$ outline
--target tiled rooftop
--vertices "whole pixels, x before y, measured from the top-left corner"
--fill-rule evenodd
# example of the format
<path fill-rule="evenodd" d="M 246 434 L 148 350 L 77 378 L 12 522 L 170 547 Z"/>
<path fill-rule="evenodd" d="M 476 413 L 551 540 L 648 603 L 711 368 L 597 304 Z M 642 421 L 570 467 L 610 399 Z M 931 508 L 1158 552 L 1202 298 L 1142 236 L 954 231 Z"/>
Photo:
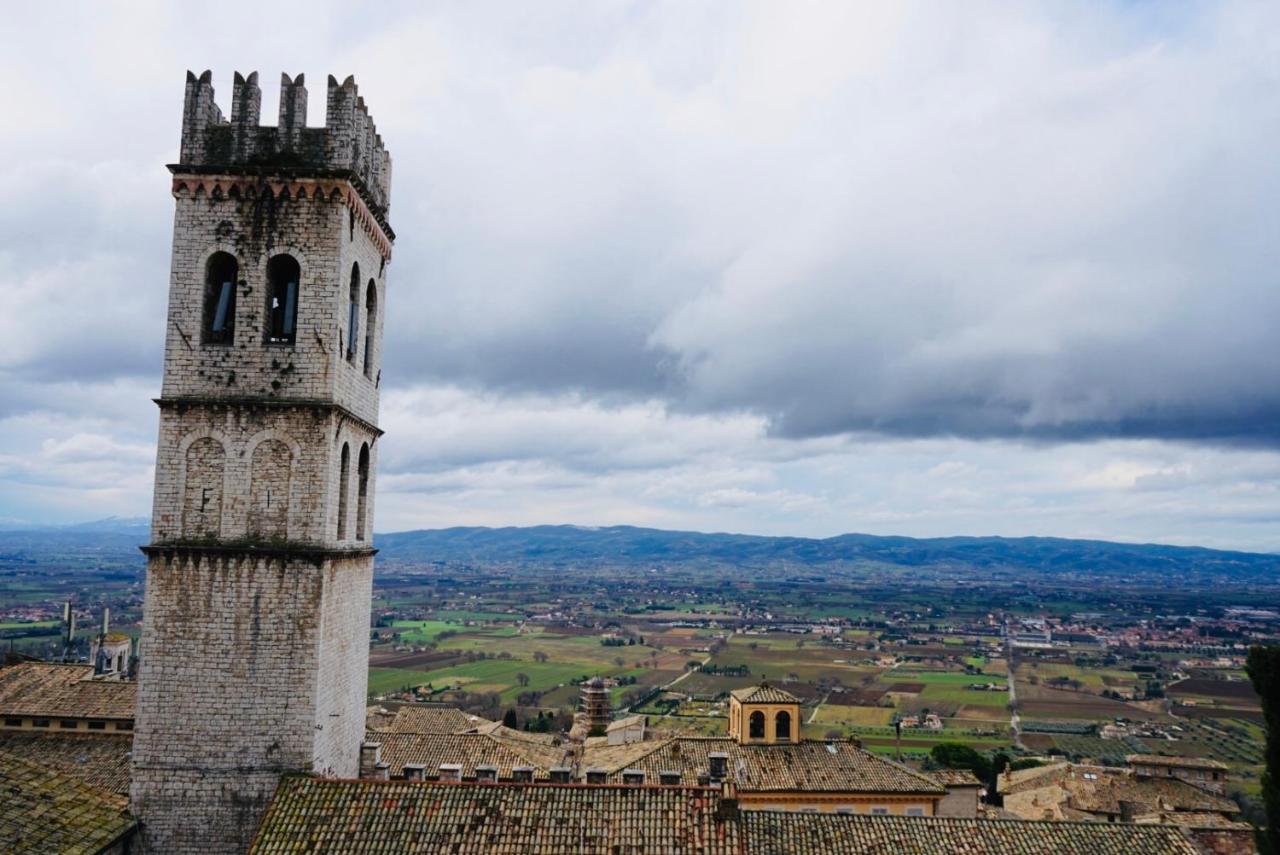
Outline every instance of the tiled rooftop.
<path fill-rule="evenodd" d="M 444 734 L 367 731 L 365 741 L 381 743 L 381 760 L 389 764 L 392 776 L 402 776 L 405 764 L 423 764 L 428 776 L 435 775 L 441 764 L 459 764 L 464 777 L 475 777 L 475 766 L 497 766 L 499 778 L 510 778 L 512 767 L 534 766 L 536 778 L 546 778 L 550 768 L 564 764 L 568 750 L 566 746 L 556 745 L 551 737 L 520 732 L 499 726 L 491 727 L 488 733 Z"/>
<path fill-rule="evenodd" d="M 73 777 L 54 771 L 49 767 L 0 751 L 0 851 L 9 853 L 57 853 L 68 855 L 99 852 L 133 829 L 135 822 L 128 812 L 126 798 L 88 785 Z"/>
<path fill-rule="evenodd" d="M 136 683 L 129 681 L 84 679 L 92 675 L 93 666 L 39 662 L 24 662 L 0 668 L 0 715 L 70 718 L 133 719 L 136 699 Z"/>
<path fill-rule="evenodd" d="M 1062 855 L 1196 855 L 1198 850 L 1180 826 L 992 820 L 739 810 L 714 788 L 560 784 L 457 784 L 323 780 L 290 775 L 281 782 L 250 852 L 259 855 L 302 852 L 318 854 L 358 852 L 376 855 L 396 853 L 592 853 L 624 855 L 680 853 L 798 855 L 825 853 L 901 853 L 905 855 L 1024 855 L 1035 852 Z"/>
<path fill-rule="evenodd" d="M 305 851 L 314 854 L 359 852 L 368 855 L 447 852 L 459 855 L 481 853 L 738 853 L 736 825 L 715 819 L 716 791 L 707 789 L 533 784 L 455 784 L 321 780 L 289 775 L 279 785 L 250 852 L 259 855 Z"/>
<path fill-rule="evenodd" d="M 943 769 L 927 772 L 929 777 L 946 787 L 981 787 L 985 785 L 970 770 L 960 769 Z"/>
<path fill-rule="evenodd" d="M 76 778 L 87 784 L 118 794 L 127 795 L 130 781 L 130 756 L 132 737 L 126 734 L 91 734 L 0 730 L 0 751 L 29 760 Z"/>
<path fill-rule="evenodd" d="M 388 728 L 391 732 L 433 734 L 463 733 L 487 726 L 493 726 L 494 722 L 475 716 L 470 716 L 455 708 L 448 707 L 403 706 L 397 711 Z"/>
<path fill-rule="evenodd" d="M 765 684 L 734 690 L 729 693 L 742 703 L 782 703 L 793 704 L 801 702 L 797 697 L 781 689 Z"/>
<path fill-rule="evenodd" d="M 828 853 L 893 853 L 897 855 L 936 855 L 968 853 L 975 855 L 1032 855 L 1040 853 L 1059 855 L 1192 855 L 1199 850 L 1179 828 L 1170 826 L 1099 823 L 1041 822 L 948 818 L 789 813 L 743 810 L 738 821 L 747 852 L 787 853 L 791 855 L 816 855 Z"/>
<path fill-rule="evenodd" d="M 727 777 L 743 791 L 786 791 L 944 794 L 944 787 L 930 777 L 867 751 L 847 741 L 824 742 L 808 741 L 786 745 L 742 745 L 729 738 L 676 737 L 661 741 L 634 743 L 630 745 L 601 747 L 588 746 L 583 752 L 581 768 L 600 768 L 610 772 L 610 781 L 621 781 L 621 771 L 630 767 L 645 771 L 647 780 L 656 781 L 661 771 L 680 771 L 684 785 L 694 784 L 709 770 L 711 753 L 727 753 Z"/>
<path fill-rule="evenodd" d="M 1152 814 L 1178 812 L 1237 814 L 1240 810 L 1233 801 L 1213 794 L 1175 778 L 1136 778 L 1129 770 L 1061 763 L 1050 766 L 1024 770 L 999 777 L 999 790 L 1005 797 L 1005 807 L 1035 819 L 1043 818 L 1047 810 L 1053 815 L 1076 816 L 1080 813 L 1121 815 L 1121 802 L 1131 802 L 1133 809 Z"/>
<path fill-rule="evenodd" d="M 1132 765 L 1142 765 L 1165 766 L 1179 768 L 1192 768 L 1210 770 L 1228 770 L 1229 766 L 1224 763 L 1212 759 L 1176 756 L 1170 756 L 1150 754 L 1136 754 L 1127 756 L 1126 761 Z"/>

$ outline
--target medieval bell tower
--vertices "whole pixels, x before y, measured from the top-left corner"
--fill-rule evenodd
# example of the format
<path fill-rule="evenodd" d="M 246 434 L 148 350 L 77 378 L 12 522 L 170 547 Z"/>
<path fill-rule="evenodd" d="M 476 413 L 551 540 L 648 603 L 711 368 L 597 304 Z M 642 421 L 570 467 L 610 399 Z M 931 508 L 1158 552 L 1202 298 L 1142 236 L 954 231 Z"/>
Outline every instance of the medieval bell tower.
<path fill-rule="evenodd" d="M 131 797 L 148 852 L 245 852 L 280 775 L 291 770 L 355 777 L 364 725 L 373 554 L 371 545 L 382 331 L 393 233 L 387 221 L 391 161 L 352 79 L 328 81 L 326 126 L 308 127 L 304 77 L 282 77 L 278 126 L 261 126 L 258 74 L 235 75 L 230 119 L 223 118 L 207 73 L 187 76 L 179 163 L 170 167 L 176 207 L 151 540 L 148 556 Z"/>

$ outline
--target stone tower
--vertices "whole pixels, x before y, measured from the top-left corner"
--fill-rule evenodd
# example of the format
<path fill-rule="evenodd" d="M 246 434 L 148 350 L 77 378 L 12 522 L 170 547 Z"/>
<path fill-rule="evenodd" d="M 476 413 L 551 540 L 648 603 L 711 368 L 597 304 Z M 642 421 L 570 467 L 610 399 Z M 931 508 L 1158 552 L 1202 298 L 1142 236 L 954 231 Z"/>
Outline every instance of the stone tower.
<path fill-rule="evenodd" d="M 148 556 L 131 797 L 148 852 L 244 852 L 281 774 L 292 770 L 355 777 L 364 727 L 372 568 L 371 540 L 385 278 L 394 235 L 387 222 L 391 162 L 352 79 L 328 81 L 326 125 L 307 128 L 304 76 L 282 78 L 278 126 L 261 126 L 258 74 L 236 75 L 229 120 L 216 105 L 208 71 L 187 76 L 179 163 L 170 166 L 176 207 L 151 539 Z"/>

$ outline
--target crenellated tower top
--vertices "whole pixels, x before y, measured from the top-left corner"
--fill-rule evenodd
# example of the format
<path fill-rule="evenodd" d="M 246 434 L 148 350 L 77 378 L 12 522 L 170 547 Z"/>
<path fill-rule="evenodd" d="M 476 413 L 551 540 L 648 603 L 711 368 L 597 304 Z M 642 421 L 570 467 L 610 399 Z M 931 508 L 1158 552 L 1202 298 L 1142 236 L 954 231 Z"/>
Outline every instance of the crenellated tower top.
<path fill-rule="evenodd" d="M 229 121 L 215 102 L 211 71 L 205 70 L 200 76 L 187 72 L 180 159 L 174 171 L 202 173 L 269 170 L 274 173 L 333 174 L 350 178 L 376 217 L 385 222 L 389 206 L 391 159 L 351 75 L 340 83 L 331 75 L 328 79 L 326 122 L 324 128 L 306 126 L 307 94 L 302 73 L 293 78 L 282 73 L 278 125 L 260 126 L 261 98 L 257 72 L 234 75 L 231 113 Z"/>

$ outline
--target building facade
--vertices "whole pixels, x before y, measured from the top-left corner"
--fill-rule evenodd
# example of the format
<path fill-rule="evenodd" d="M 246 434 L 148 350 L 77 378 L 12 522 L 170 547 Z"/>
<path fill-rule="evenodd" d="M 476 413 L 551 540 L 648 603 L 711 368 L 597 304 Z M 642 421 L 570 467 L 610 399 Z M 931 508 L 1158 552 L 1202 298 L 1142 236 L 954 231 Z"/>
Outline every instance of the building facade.
<path fill-rule="evenodd" d="M 176 206 L 151 539 L 148 557 L 131 798 L 149 852 L 245 851 L 280 775 L 295 770 L 344 777 L 356 776 L 364 725 L 373 550 L 371 546 L 382 332 L 387 268 L 394 236 L 387 222 L 391 162 L 352 80 L 328 80 L 326 126 L 306 127 L 307 93 L 302 76 L 282 78 L 278 126 L 261 126 L 258 75 L 236 76 L 229 119 L 216 106 L 210 73 L 187 76 L 179 163 L 170 166 Z"/>

